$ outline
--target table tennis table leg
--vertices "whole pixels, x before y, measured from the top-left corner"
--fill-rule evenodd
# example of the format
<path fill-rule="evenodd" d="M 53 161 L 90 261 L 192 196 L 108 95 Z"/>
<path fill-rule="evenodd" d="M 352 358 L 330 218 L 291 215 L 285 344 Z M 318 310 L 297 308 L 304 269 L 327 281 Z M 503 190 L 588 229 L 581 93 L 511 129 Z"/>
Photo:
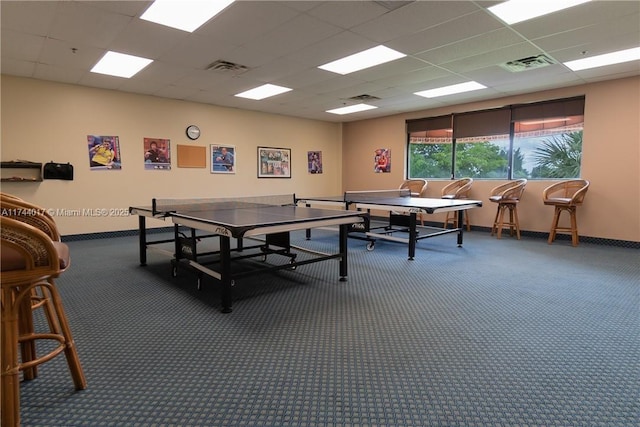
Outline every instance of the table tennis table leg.
<path fill-rule="evenodd" d="M 409 218 L 409 232 L 408 255 L 408 260 L 414 260 L 417 238 L 417 215 L 415 212 L 411 212 Z"/>
<path fill-rule="evenodd" d="M 232 313 L 232 290 L 233 282 L 231 278 L 231 250 L 230 237 L 222 235 L 220 235 L 220 271 L 222 290 L 222 313 Z"/>
<path fill-rule="evenodd" d="M 457 222 L 458 228 L 457 243 L 458 247 L 461 247 L 463 243 L 463 237 L 464 221 L 463 223 L 464 213 L 466 211 L 461 209 L 457 211 L 458 220 L 457 218 Z"/>
<path fill-rule="evenodd" d="M 147 262 L 147 258 L 146 247 L 147 244 L 146 239 L 146 220 L 143 215 L 139 215 L 139 255 L 140 265 L 145 266 Z"/>
<path fill-rule="evenodd" d="M 340 281 L 347 281 L 347 260 L 348 244 L 349 224 L 341 224 L 339 227 L 339 251 L 341 255 L 339 268 L 340 270 Z"/>

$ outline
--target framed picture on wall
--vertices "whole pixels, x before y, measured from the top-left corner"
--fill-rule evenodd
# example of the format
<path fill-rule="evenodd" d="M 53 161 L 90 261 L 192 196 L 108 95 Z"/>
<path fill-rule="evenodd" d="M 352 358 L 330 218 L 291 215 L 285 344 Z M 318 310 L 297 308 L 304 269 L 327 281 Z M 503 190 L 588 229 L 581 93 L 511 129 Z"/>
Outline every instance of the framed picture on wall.
<path fill-rule="evenodd" d="M 229 145 L 214 145 L 210 145 L 211 155 L 211 173 L 220 173 L 231 174 L 235 173 L 235 166 L 236 150 L 235 146 Z"/>
<path fill-rule="evenodd" d="M 380 148 L 375 150 L 374 163 L 374 172 L 379 173 L 389 173 L 391 170 L 391 150 L 388 148 Z"/>
<path fill-rule="evenodd" d="M 87 135 L 88 151 L 88 156 L 91 170 L 119 170 L 122 168 L 121 163 L 119 137 L 117 136 L 109 136 Z"/>
<path fill-rule="evenodd" d="M 323 174 L 322 163 L 322 151 L 309 151 L 307 155 L 308 167 L 308 172 L 311 174 Z"/>
<path fill-rule="evenodd" d="M 144 166 L 146 170 L 171 170 L 170 139 L 148 138 L 143 138 Z"/>
<path fill-rule="evenodd" d="M 258 147 L 258 178 L 291 178 L 291 149 L 286 148 L 264 147 Z"/>

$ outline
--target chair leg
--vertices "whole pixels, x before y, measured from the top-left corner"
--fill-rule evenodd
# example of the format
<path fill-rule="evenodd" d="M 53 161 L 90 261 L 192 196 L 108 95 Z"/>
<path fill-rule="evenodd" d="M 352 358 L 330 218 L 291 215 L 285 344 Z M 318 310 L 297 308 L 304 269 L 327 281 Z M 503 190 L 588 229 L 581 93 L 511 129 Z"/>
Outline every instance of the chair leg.
<path fill-rule="evenodd" d="M 467 231 L 471 231 L 471 228 L 469 216 L 469 210 L 465 210 L 464 214 L 466 222 L 467 227 Z"/>
<path fill-rule="evenodd" d="M 515 226 L 516 234 L 518 240 L 522 239 L 521 238 L 517 209 L 517 205 L 513 205 L 512 207 L 511 205 L 511 211 L 513 214 L 512 224 L 516 225 Z"/>
<path fill-rule="evenodd" d="M 499 216 L 497 234 L 497 238 L 500 239 L 502 234 L 504 223 L 504 214 L 505 216 L 507 206 L 501 204 L 499 208 Z"/>
<path fill-rule="evenodd" d="M 498 205 L 496 213 L 492 227 L 491 232 L 491 236 L 495 235 L 493 234 L 496 233 L 497 233 L 497 226 L 499 217 L 501 210 L 500 205 Z"/>
<path fill-rule="evenodd" d="M 560 217 L 562 210 L 560 207 L 556 206 L 555 209 L 554 213 L 554 217 L 552 223 L 548 240 L 548 244 L 552 244 L 556 237 L 557 230 Z"/>
<path fill-rule="evenodd" d="M 572 242 L 572 246 L 578 246 L 579 240 L 577 227 L 576 210 L 576 209 L 577 208 L 573 207 L 569 209 L 571 225 Z"/>
<path fill-rule="evenodd" d="M 67 362 L 76 390 L 81 390 L 85 389 L 87 385 L 86 380 L 79 358 L 72 335 L 62 304 L 61 299 L 58 293 L 55 285 L 51 279 L 47 288 L 50 293 L 51 299 L 62 334 L 65 339 L 65 350 L 64 350 Z"/>
<path fill-rule="evenodd" d="M 16 427 L 20 425 L 20 386 L 18 352 L 18 335 L 19 331 L 18 320 L 18 308 L 14 303 L 14 295 L 12 291 L 9 287 L 2 287 L 2 310 L 1 317 L 0 338 L 1 344 L 0 357 L 2 361 L 1 368 L 1 377 L 0 381 L 1 389 L 1 426 Z"/>
<path fill-rule="evenodd" d="M 18 332 L 19 336 L 30 336 L 34 331 L 32 298 L 24 298 L 18 308 L 19 312 L 18 317 Z M 35 342 L 32 340 L 20 341 L 21 359 L 22 363 L 34 360 L 37 358 Z M 27 381 L 35 379 L 38 375 L 37 370 L 37 366 L 33 366 L 23 370 L 23 379 Z"/>

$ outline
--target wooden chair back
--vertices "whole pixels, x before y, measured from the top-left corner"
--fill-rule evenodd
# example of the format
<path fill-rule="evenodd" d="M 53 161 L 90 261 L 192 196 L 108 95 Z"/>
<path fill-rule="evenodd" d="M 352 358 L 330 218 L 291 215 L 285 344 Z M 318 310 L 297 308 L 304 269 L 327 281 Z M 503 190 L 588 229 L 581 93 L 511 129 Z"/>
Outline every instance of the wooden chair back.
<path fill-rule="evenodd" d="M 39 229 L 49 236 L 53 240 L 60 241 L 61 237 L 56 224 L 52 216 L 43 208 L 21 199 L 6 195 L 6 193 L 0 194 L 0 208 L 2 216 L 11 218 L 31 225 Z"/>
<path fill-rule="evenodd" d="M 458 199 L 467 198 L 473 183 L 473 178 L 463 178 L 454 181 L 446 185 L 441 191 L 442 197 L 445 197 Z"/>
<path fill-rule="evenodd" d="M 559 182 L 546 187 L 543 191 L 543 201 L 547 204 L 553 204 L 559 202 L 572 206 L 582 205 L 590 184 L 589 180 L 579 179 L 573 179 Z"/>
<path fill-rule="evenodd" d="M 399 189 L 409 189 L 413 196 L 415 194 L 420 197 L 424 197 L 428 185 L 428 181 L 424 179 L 407 179 L 400 185 Z"/>
<path fill-rule="evenodd" d="M 491 191 L 490 196 L 490 200 L 501 202 L 518 202 L 521 198 L 527 183 L 527 179 L 519 179 L 494 187 Z"/>

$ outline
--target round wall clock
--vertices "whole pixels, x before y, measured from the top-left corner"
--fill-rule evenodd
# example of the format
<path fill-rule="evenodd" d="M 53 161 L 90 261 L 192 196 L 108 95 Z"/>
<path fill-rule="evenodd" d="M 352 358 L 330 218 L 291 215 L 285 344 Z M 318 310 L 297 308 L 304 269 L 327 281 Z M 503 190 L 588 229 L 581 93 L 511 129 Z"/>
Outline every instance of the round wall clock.
<path fill-rule="evenodd" d="M 201 134 L 199 127 L 195 125 L 191 125 L 186 128 L 186 134 L 189 139 L 194 140 L 198 139 L 200 136 L 200 132 Z"/>

